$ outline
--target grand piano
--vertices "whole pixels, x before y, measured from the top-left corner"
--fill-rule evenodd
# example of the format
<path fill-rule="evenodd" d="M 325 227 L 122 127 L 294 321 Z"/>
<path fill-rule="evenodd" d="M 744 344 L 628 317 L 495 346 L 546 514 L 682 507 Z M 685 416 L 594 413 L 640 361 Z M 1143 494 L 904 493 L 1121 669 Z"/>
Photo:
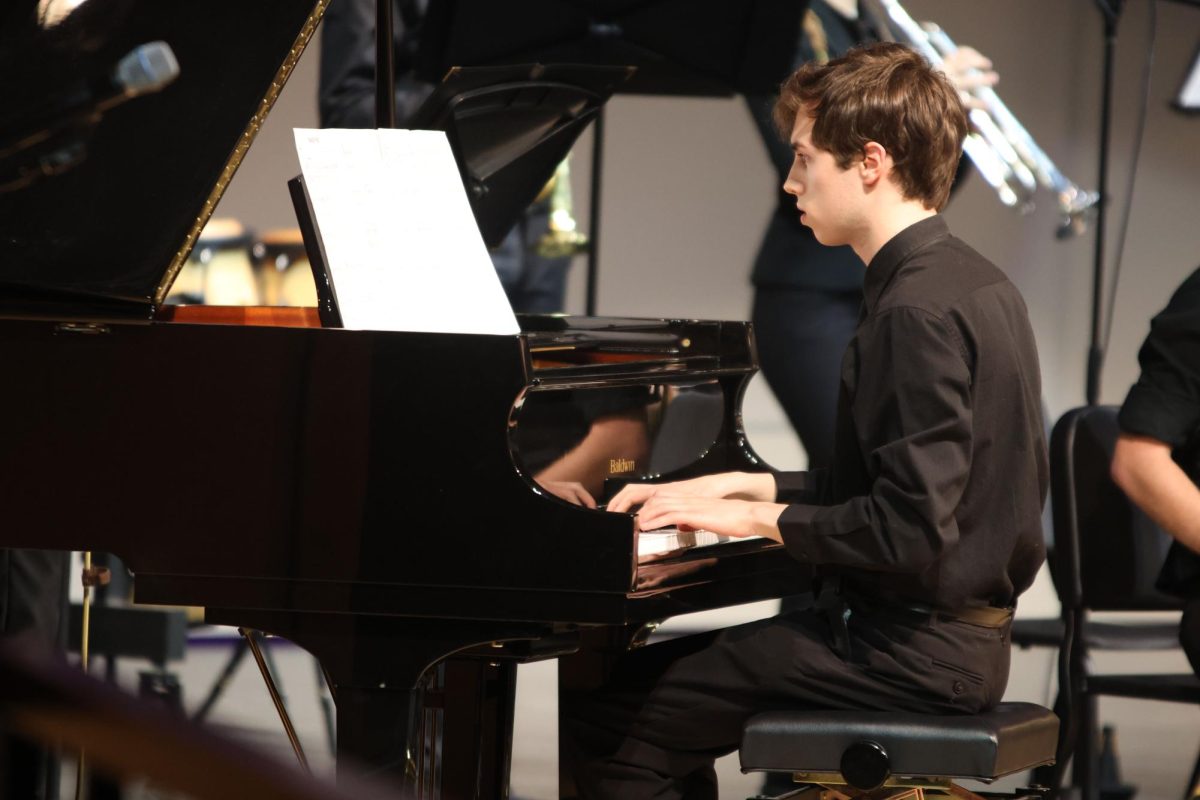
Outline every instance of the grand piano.
<path fill-rule="evenodd" d="M 168 306 L 163 299 L 319 20 L 326 0 L 217 0 L 203 4 L 90 0 L 56 28 L 30 31 L 26 44 L 41 57 L 65 59 L 25 93 L 49 99 L 60 117 L 8 115 L 0 131 L 49 128 L 73 157 L 68 169 L 45 169 L 47 149 L 19 171 L 20 151 L 9 151 L 5 167 L 25 177 L 0 191 L 0 427 L 0 475 L 4 514 L 0 546 L 112 552 L 133 572 L 136 602 L 204 607 L 208 622 L 252 628 L 291 639 L 321 660 L 336 702 L 339 768 L 394 775 L 418 797 L 501 797 L 507 789 L 516 664 L 560 657 L 562 685 L 583 686 L 601 679 L 607 659 L 640 642 L 648 624 L 678 614 L 779 596 L 802 589 L 808 575 L 775 544 L 761 540 L 648 542 L 631 517 L 565 503 L 538 485 L 529 449 L 555 435 L 548 410 L 583 398 L 636 397 L 651 442 L 646 451 L 611 460 L 609 485 L 628 479 L 680 477 L 725 469 L 767 469 L 745 439 L 738 405 L 755 366 L 752 332 L 743 322 L 522 317 L 520 335 L 494 336 L 386 332 L 324 328 L 317 309 Z M 168 43 L 179 62 L 179 79 L 156 92 L 101 110 L 86 92 L 130 48 L 155 39 Z"/>

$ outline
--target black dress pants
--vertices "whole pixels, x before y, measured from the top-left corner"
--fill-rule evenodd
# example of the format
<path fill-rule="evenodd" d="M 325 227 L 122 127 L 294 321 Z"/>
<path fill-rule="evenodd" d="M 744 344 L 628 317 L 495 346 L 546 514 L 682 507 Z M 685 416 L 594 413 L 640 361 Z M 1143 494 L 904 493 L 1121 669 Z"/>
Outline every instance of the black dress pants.
<path fill-rule="evenodd" d="M 852 607 L 841 642 L 835 641 L 827 613 L 812 608 L 701 635 L 672 640 L 629 652 L 617 665 L 607 683 L 599 691 L 563 696 L 562 737 L 581 798 L 686 798 L 717 798 L 714 760 L 737 749 L 744 722 L 759 711 L 793 709 L 864 709 L 940 713 L 976 713 L 998 704 L 1008 680 L 1009 630 L 888 611 Z"/>

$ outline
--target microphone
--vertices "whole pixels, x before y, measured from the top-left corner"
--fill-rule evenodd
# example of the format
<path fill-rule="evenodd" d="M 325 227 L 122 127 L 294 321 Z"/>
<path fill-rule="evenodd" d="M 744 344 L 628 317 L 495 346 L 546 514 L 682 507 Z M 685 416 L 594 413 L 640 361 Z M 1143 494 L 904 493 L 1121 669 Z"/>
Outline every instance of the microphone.
<path fill-rule="evenodd" d="M 180 70 L 175 54 L 165 41 L 152 41 L 133 48 L 103 77 L 78 84 L 67 96 L 43 102 L 32 112 L 27 108 L 15 124 L 0 124 L 0 193 L 23 187 L 34 180 L 62 172 L 81 162 L 86 152 L 85 143 L 91 131 L 105 112 L 133 98 L 159 91 L 177 78 Z"/>
<path fill-rule="evenodd" d="M 177 78 L 180 71 L 175 55 L 166 41 L 152 41 L 136 47 L 119 60 L 111 75 L 111 90 L 97 105 L 99 110 L 105 110 L 130 98 L 159 91 Z"/>
<path fill-rule="evenodd" d="M 113 69 L 101 77 L 79 83 L 65 95 L 51 96 L 38 104 L 36 110 L 27 107 L 23 115 L 18 111 L 13 116 L 25 118 L 12 127 L 0 123 L 0 158 L 45 141 L 66 129 L 94 125 L 104 112 L 135 97 L 159 91 L 175 80 L 181 70 L 170 46 L 165 41 L 153 41 L 135 47 L 119 60 Z"/>

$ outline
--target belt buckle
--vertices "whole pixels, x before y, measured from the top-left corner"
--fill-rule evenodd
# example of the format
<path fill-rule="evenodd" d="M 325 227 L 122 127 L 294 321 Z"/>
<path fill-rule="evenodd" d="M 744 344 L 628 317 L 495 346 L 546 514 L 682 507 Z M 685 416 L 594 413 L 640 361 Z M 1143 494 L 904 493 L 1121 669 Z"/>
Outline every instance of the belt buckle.
<path fill-rule="evenodd" d="M 826 619 L 830 629 L 831 647 L 844 661 L 849 661 L 851 654 L 850 640 L 848 628 L 848 620 L 852 612 L 850 605 L 834 584 L 823 584 L 815 601 L 815 608 L 821 611 Z"/>

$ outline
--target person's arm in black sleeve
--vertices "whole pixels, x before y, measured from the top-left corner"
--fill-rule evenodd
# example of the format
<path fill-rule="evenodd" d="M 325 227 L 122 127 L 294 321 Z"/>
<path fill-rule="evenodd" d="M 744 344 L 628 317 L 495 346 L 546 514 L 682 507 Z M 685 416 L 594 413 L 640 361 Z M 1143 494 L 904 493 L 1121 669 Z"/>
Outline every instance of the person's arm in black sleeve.
<path fill-rule="evenodd" d="M 869 493 L 832 506 L 791 504 L 781 513 L 778 523 L 784 544 L 797 559 L 810 563 L 839 565 L 894 572 L 919 572 L 956 543 L 959 533 L 954 513 L 966 485 L 971 465 L 972 439 L 971 378 L 964 349 L 956 332 L 936 317 L 918 309 L 901 308 L 881 315 L 860 330 L 855 354 L 859 379 L 853 404 L 853 418 L 862 454 L 875 476 Z"/>
<path fill-rule="evenodd" d="M 1111 466 L 1112 478 L 1125 492 L 1156 523 L 1190 549 L 1200 553 L 1200 490 L 1173 458 L 1174 449 L 1186 443 L 1200 427 L 1200 269 L 1181 286 L 1168 305 L 1153 321 L 1151 332 L 1139 352 L 1140 377 L 1127 396 L 1119 415 L 1120 433 Z"/>

